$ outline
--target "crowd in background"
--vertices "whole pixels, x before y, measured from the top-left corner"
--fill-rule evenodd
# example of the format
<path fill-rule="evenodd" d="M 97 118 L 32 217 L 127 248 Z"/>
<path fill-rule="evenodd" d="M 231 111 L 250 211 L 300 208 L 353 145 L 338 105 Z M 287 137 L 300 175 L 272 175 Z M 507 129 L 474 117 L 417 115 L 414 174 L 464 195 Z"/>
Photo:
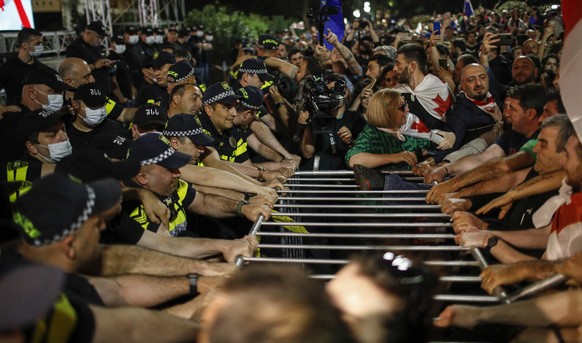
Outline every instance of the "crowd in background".
<path fill-rule="evenodd" d="M 5 89 L 6 101 L 0 108 L 0 209 L 1 219 L 0 337 L 33 342 L 145 342 L 176 341 L 225 342 L 427 342 L 433 325 L 468 328 L 492 322 L 520 328 L 484 335 L 492 341 L 560 342 L 579 341 L 580 319 L 579 290 L 564 290 L 513 304 L 482 308 L 454 305 L 443 309 L 431 299 L 438 285 L 436 274 L 418 262 L 394 253 L 355 257 L 325 286 L 294 269 L 251 266 L 237 272 L 236 260 L 256 254 L 257 238 L 245 235 L 258 217 L 269 218 L 287 179 L 298 170 L 352 170 L 361 190 L 427 189 L 427 202 L 439 204 L 443 212 L 451 216 L 458 246 L 483 249 L 492 265 L 481 274 L 483 289 L 491 293 L 499 286 L 564 274 L 576 285 L 581 281 L 582 223 L 582 147 L 560 97 L 559 76 L 564 27 L 559 6 L 543 12 L 536 8 L 497 12 L 479 7 L 472 15 L 442 13 L 414 25 L 411 20 L 351 20 L 342 32 L 291 29 L 238 40 L 223 66 L 214 59 L 213 34 L 202 26 L 157 28 L 128 26 L 116 36 L 98 22 L 90 22 L 68 47 L 57 71 L 42 64 L 42 32 L 23 28 L 18 35 L 18 54 L 0 65 L 0 87 Z M 383 170 L 410 170 L 424 178 L 424 183 L 410 183 Z M 103 50 L 102 41 L 108 36 L 109 46 Z M 222 78 L 212 71 L 221 65 Z"/>

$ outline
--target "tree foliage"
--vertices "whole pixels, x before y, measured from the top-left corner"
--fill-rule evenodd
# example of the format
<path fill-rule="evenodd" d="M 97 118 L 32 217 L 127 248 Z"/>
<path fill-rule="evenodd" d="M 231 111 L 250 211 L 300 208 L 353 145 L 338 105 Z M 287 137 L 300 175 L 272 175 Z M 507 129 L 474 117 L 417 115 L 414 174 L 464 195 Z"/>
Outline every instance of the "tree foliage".
<path fill-rule="evenodd" d="M 215 53 L 219 58 L 221 54 L 229 52 L 235 42 L 239 39 L 243 39 L 251 41 L 255 41 L 259 35 L 268 32 L 277 32 L 289 27 L 292 22 L 292 19 L 286 19 L 282 16 L 267 17 L 251 13 L 246 13 L 223 6 L 206 5 L 201 10 L 197 9 L 190 11 L 184 21 L 186 25 L 204 25 L 205 30 L 211 30 L 215 39 L 213 43 Z"/>

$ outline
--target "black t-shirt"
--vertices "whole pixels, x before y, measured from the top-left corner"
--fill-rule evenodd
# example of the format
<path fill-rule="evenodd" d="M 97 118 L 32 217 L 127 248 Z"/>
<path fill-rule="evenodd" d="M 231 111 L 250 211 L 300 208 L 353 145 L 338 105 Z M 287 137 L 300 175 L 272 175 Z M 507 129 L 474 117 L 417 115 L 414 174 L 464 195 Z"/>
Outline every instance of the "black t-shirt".
<path fill-rule="evenodd" d="M 558 190 L 553 190 L 540 194 L 534 195 L 520 199 L 514 202 L 511 209 L 506 215 L 502 222 L 491 222 L 489 229 L 494 230 L 500 229 L 521 230 L 529 229 L 534 227 L 532 219 L 533 214 L 551 197 L 558 194 Z M 536 171 L 532 168 L 526 177 L 525 182 L 530 180 L 539 175 Z"/>
<path fill-rule="evenodd" d="M 84 42 L 82 38 L 78 38 L 68 46 L 66 52 L 66 58 L 75 57 L 83 59 L 89 64 L 95 64 L 96 61 L 103 58 L 100 47 L 93 47 Z M 107 95 L 111 95 L 112 90 L 109 69 L 104 67 L 98 69 L 94 69 L 92 72 L 95 81 L 101 90 Z"/>
<path fill-rule="evenodd" d="M 121 55 L 113 51 L 110 51 L 108 58 L 112 60 L 117 61 L 115 64 L 115 74 L 117 83 L 122 94 L 128 99 L 132 99 L 132 92 L 131 73 L 128 64 L 123 55 Z"/>
<path fill-rule="evenodd" d="M 19 138 L 16 133 L 18 125 L 24 116 L 32 110 L 21 104 L 16 105 L 21 108 L 21 112 L 7 112 L 3 114 L 3 119 L 0 120 L 0 161 L 12 161 L 21 157 L 25 152 L 25 145 L 24 147 L 25 140 Z"/>
<path fill-rule="evenodd" d="M 102 133 L 114 131 L 123 130 L 123 125 L 115 121 L 106 118 L 99 126 L 88 132 L 81 131 L 74 126 L 72 122 L 67 122 L 66 125 L 67 134 L 73 149 L 77 149 L 87 145 L 94 137 Z"/>
<path fill-rule="evenodd" d="M 76 273 L 67 273 L 66 275 L 65 282 L 63 288 L 63 292 L 68 296 L 74 296 L 78 297 L 89 304 L 101 306 L 105 306 L 102 299 L 93 285 L 84 277 Z"/>
<path fill-rule="evenodd" d="M 11 105 L 20 102 L 23 85 L 22 85 L 24 77 L 29 71 L 40 66 L 45 66 L 35 58 L 32 64 L 25 63 L 17 57 L 10 59 L 0 66 L 0 89 L 4 88 L 6 95 L 6 104 Z"/>
<path fill-rule="evenodd" d="M 131 219 L 126 212 L 121 212 L 108 223 L 107 228 L 101 235 L 100 240 L 101 244 L 119 244 L 136 245 L 144 234 L 144 230 L 135 220 Z"/>
<path fill-rule="evenodd" d="M 496 144 L 502 148 L 506 156 L 512 155 L 519 151 L 519 150 L 529 139 L 523 135 L 516 132 L 510 128 L 507 128 L 502 135 L 498 138 L 494 144 Z"/>
<path fill-rule="evenodd" d="M 136 97 L 135 102 L 135 106 L 138 107 L 145 104 L 152 103 L 160 102 L 160 107 L 168 110 L 170 98 L 168 93 L 167 88 L 163 88 L 156 84 L 157 83 L 153 83 L 144 86 L 140 89 Z"/>
<path fill-rule="evenodd" d="M 333 129 L 328 133 L 320 133 L 314 134 L 315 142 L 315 156 L 307 160 L 305 160 L 301 167 L 302 170 L 313 170 L 318 159 L 318 170 L 339 170 L 346 169 L 345 156 L 350 147 L 341 140 L 337 134 L 337 132 L 341 127 L 345 126 L 351 131 L 353 140 L 355 140 L 366 124 L 364 117 L 358 112 L 346 110 L 341 118 L 333 122 Z"/>

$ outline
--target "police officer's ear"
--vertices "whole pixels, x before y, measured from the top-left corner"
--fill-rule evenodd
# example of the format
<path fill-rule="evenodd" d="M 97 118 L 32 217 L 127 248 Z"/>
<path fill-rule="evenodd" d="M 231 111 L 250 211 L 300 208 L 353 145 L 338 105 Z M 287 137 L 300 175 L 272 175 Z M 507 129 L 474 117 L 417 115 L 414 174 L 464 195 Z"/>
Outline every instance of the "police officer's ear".
<path fill-rule="evenodd" d="M 173 149 L 178 150 L 178 149 L 180 142 L 178 138 L 176 137 L 171 137 L 169 141 L 170 141 L 170 144 Z"/>
<path fill-rule="evenodd" d="M 37 99 L 37 95 L 38 93 L 33 85 L 25 85 L 23 88 L 23 94 L 24 94 L 28 97 L 33 100 Z"/>
<path fill-rule="evenodd" d="M 25 146 L 27 150 L 30 154 L 34 156 L 38 154 L 39 153 L 37 148 L 36 145 L 29 140 L 27 140 L 25 144 Z"/>
<path fill-rule="evenodd" d="M 69 234 L 59 242 L 59 245 L 61 249 L 66 256 L 67 257 L 72 260 L 76 258 L 77 254 L 75 249 L 76 249 L 75 243 L 76 239 L 74 234 Z"/>
<path fill-rule="evenodd" d="M 135 179 L 138 184 L 143 187 L 147 185 L 148 178 L 146 173 L 142 170 L 141 169 L 137 175 L 136 175 Z"/>
<path fill-rule="evenodd" d="M 211 116 L 213 112 L 214 108 L 214 107 L 208 104 L 204 104 L 206 105 L 203 105 L 204 110 L 207 115 Z"/>
<path fill-rule="evenodd" d="M 181 95 L 176 93 L 172 95 L 172 102 L 177 105 L 178 104 L 179 104 L 181 99 Z"/>

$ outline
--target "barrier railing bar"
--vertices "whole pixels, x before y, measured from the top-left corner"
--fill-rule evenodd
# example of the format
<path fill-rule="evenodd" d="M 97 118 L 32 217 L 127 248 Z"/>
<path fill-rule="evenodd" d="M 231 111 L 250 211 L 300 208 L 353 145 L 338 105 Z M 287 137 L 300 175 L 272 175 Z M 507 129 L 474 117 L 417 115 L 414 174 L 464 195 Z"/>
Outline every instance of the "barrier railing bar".
<path fill-rule="evenodd" d="M 498 298 L 494 296 L 488 296 L 466 295 L 461 295 L 443 294 L 439 294 L 434 296 L 434 300 L 440 301 L 457 302 L 469 302 L 492 303 L 498 303 Z"/>
<path fill-rule="evenodd" d="M 323 227 L 407 227 L 407 228 L 411 227 L 415 228 L 422 227 L 424 228 L 429 227 L 451 227 L 452 223 L 448 222 L 444 223 L 424 223 L 426 222 L 418 223 L 347 223 L 343 222 L 339 223 L 332 223 L 310 222 L 295 222 L 291 223 L 287 222 L 266 222 L 261 225 L 266 226 L 300 226 Z"/>
<path fill-rule="evenodd" d="M 472 276 L 442 276 L 438 279 L 442 282 L 449 282 L 470 283 L 481 282 L 481 278 L 480 277 Z M 321 274 L 317 275 L 309 275 L 310 278 L 322 280 L 329 280 L 333 279 L 336 275 L 328 274 Z"/>
<path fill-rule="evenodd" d="M 335 218 L 339 218 L 348 217 L 353 218 L 355 215 L 358 219 L 365 218 L 417 218 L 420 216 L 416 213 L 360 213 L 356 214 L 350 213 L 334 213 L 333 216 Z M 331 215 L 328 213 L 272 213 L 270 217 L 280 217 L 284 216 L 293 217 L 328 217 Z M 450 218 L 450 216 L 445 214 L 437 213 L 427 213 L 422 215 L 423 218 Z"/>
<path fill-rule="evenodd" d="M 340 205 L 332 204 L 328 205 L 310 204 L 275 204 L 275 208 L 318 208 L 341 209 L 398 209 L 400 210 L 405 208 L 408 209 L 420 209 L 439 210 L 441 205 L 431 205 L 427 204 L 419 205 L 354 205 Z"/>
<path fill-rule="evenodd" d="M 507 298 L 507 302 L 513 302 L 520 299 L 533 295 L 537 294 L 553 287 L 561 284 L 568 280 L 567 276 L 561 274 L 557 274 L 543 280 L 536 282 L 525 287 L 519 291 L 512 295 Z"/>
<path fill-rule="evenodd" d="M 455 235 L 451 234 L 353 234 L 331 233 L 309 233 L 305 234 L 297 233 L 267 232 L 258 232 L 257 235 L 260 236 L 285 237 L 309 237 L 332 238 L 366 238 L 375 239 L 373 238 L 382 239 L 390 238 L 415 239 L 454 239 Z"/>
<path fill-rule="evenodd" d="M 312 264 L 326 264 L 343 265 L 349 263 L 349 260 L 345 259 L 292 259 L 286 258 L 264 257 L 242 257 L 241 255 L 240 259 L 244 262 L 278 263 Z M 477 267 L 478 263 L 474 261 L 436 261 L 424 261 L 423 264 L 428 266 L 443 267 Z"/>
<path fill-rule="evenodd" d="M 349 170 L 329 170 L 325 171 L 296 171 L 294 175 L 294 176 L 309 175 L 353 175 L 353 171 Z M 401 171 L 381 171 L 381 173 L 389 175 L 395 174 L 400 175 L 414 175 L 412 171 L 410 170 L 403 170 Z"/>
<path fill-rule="evenodd" d="M 354 245 L 312 245 L 272 244 L 259 244 L 258 248 L 281 249 L 300 249 L 323 250 L 384 250 L 391 251 L 389 250 L 412 251 L 465 251 L 469 249 L 455 245 L 451 246 L 376 246 Z"/>
<path fill-rule="evenodd" d="M 349 197 L 285 197 L 286 200 L 299 201 L 361 201 L 381 201 L 404 202 L 409 202 L 414 201 L 419 202 L 423 202 L 427 201 L 425 197 L 381 197 L 371 198 Z"/>
<path fill-rule="evenodd" d="M 471 254 L 475 260 L 479 265 L 480 269 L 483 270 L 488 267 L 488 263 L 478 248 L 471 248 L 469 249 L 471 253 Z M 494 293 L 498 300 L 505 303 L 509 303 L 508 298 L 508 296 L 505 290 L 501 287 L 497 287 L 494 289 Z"/>
<path fill-rule="evenodd" d="M 301 177 L 300 180 L 303 181 L 321 181 L 336 182 L 340 181 L 341 182 L 355 182 L 355 178 L 307 178 Z M 293 181 L 299 180 L 298 178 L 293 178 L 293 177 L 288 179 L 288 180 Z M 298 184 L 292 184 L 290 185 L 297 186 L 302 186 L 304 185 Z"/>
<path fill-rule="evenodd" d="M 371 191 L 353 190 L 348 192 L 351 194 L 426 194 L 429 190 L 379 190 Z M 292 190 L 278 190 L 278 193 L 293 194 L 311 194 L 315 193 L 322 194 L 346 194 L 346 190 L 321 190 L 317 189 L 311 190 L 296 190 L 290 189 Z"/>

